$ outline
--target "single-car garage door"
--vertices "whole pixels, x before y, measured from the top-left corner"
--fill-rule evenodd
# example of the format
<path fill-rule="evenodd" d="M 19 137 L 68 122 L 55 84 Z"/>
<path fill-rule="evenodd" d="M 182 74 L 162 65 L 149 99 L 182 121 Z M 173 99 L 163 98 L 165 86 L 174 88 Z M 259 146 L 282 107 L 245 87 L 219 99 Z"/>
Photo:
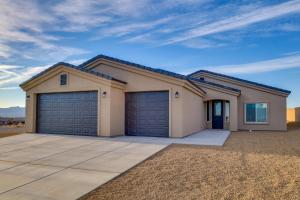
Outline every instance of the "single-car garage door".
<path fill-rule="evenodd" d="M 169 133 L 169 91 L 160 91 L 158 92 L 140 92 L 126 93 L 126 135 L 143 136 L 168 137 Z"/>
<path fill-rule="evenodd" d="M 81 92 L 59 93 L 39 94 L 37 97 L 37 133 L 59 134 L 82 135 L 93 136 L 97 136 L 97 92 L 91 91 L 93 92 Z"/>

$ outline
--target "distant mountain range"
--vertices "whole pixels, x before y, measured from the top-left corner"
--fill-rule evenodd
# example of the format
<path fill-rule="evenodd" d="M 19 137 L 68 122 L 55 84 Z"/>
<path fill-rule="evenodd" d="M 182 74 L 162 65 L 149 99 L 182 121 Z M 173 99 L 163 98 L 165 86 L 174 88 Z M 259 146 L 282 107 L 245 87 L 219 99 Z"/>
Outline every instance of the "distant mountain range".
<path fill-rule="evenodd" d="M 20 107 L 16 106 L 18 107 L 1 108 L 0 109 L 0 117 L 9 117 L 13 118 L 20 117 L 22 118 L 25 117 L 25 109 L 24 107 Z"/>

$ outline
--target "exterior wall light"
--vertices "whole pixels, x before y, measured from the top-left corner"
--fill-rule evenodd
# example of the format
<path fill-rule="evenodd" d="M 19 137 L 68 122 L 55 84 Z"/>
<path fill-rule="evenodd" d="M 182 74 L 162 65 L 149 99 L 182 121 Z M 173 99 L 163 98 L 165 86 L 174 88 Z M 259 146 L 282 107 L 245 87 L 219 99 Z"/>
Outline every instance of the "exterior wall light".
<path fill-rule="evenodd" d="M 107 93 L 105 90 L 102 94 L 102 97 L 106 97 Z"/>
<path fill-rule="evenodd" d="M 179 98 L 179 96 L 180 96 L 178 91 L 176 91 L 175 94 L 175 98 Z"/>

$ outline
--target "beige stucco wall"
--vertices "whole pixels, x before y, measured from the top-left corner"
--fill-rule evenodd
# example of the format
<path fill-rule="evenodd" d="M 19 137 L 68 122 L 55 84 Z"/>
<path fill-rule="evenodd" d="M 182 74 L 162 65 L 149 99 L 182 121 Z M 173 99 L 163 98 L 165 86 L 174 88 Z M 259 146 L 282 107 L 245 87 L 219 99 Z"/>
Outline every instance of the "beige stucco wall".
<path fill-rule="evenodd" d="M 169 137 L 182 137 L 189 134 L 202 130 L 203 118 L 202 98 L 199 96 L 188 90 L 181 85 L 175 84 L 173 80 L 167 80 L 156 78 L 152 76 L 148 76 L 147 73 L 136 71 L 133 70 L 129 71 L 125 68 L 121 68 L 116 64 L 111 63 L 109 64 L 97 63 L 93 65 L 92 70 L 105 73 L 123 81 L 127 82 L 125 92 L 133 92 L 156 91 L 169 91 Z M 180 96 L 179 98 L 175 98 L 175 92 L 178 91 Z M 190 105 L 185 105 L 185 102 L 189 104 Z M 122 117 L 124 114 L 122 110 Z M 195 105 L 194 109 L 191 108 Z M 189 112 L 185 111 L 186 108 Z"/>
<path fill-rule="evenodd" d="M 118 105 L 122 105 L 123 101 L 122 95 L 124 94 L 123 90 L 116 88 L 112 88 L 109 83 L 109 81 L 103 80 L 103 83 L 99 82 L 95 82 L 86 78 L 80 76 L 80 74 L 72 73 L 68 71 L 60 70 L 55 73 L 51 75 L 48 79 L 42 82 L 38 85 L 26 91 L 26 95 L 31 97 L 26 99 L 26 132 L 36 132 L 36 97 L 38 93 L 68 92 L 85 91 L 98 91 L 98 136 L 110 136 L 110 133 L 116 134 L 120 131 L 123 131 L 122 117 L 116 116 L 116 108 L 118 108 L 121 113 L 123 109 Z M 59 86 L 59 75 L 62 73 L 68 73 L 68 86 Z M 108 94 L 104 97 L 101 95 L 104 90 Z M 114 117 L 114 120 L 111 120 L 111 117 Z"/>
<path fill-rule="evenodd" d="M 140 72 L 130 71 L 121 68 L 116 64 L 112 66 L 100 63 L 95 65 L 92 70 L 102 72 L 111 75 L 116 78 L 128 83 L 121 86 L 112 84 L 113 81 L 87 74 L 63 67 L 54 70 L 31 83 L 26 90 L 26 94 L 31 97 L 26 100 L 26 132 L 36 132 L 36 96 L 40 93 L 66 92 L 87 91 L 98 91 L 98 136 L 116 136 L 125 134 L 125 92 L 163 91 L 169 91 L 169 137 L 182 137 L 199 131 L 205 128 L 203 101 L 202 97 L 197 93 L 186 88 L 187 86 L 176 79 L 158 75 L 152 76 L 144 71 Z M 68 86 L 59 86 L 59 76 L 63 73 L 68 73 Z M 179 92 L 179 98 L 175 98 L 175 92 Z M 105 90 L 106 96 L 102 95 Z"/>
<path fill-rule="evenodd" d="M 122 90 L 122 92 L 119 92 L 119 89 L 111 88 L 110 103 L 111 101 L 110 107 L 111 111 L 110 120 L 110 136 L 113 136 L 124 135 L 125 131 L 125 94 Z"/>
<path fill-rule="evenodd" d="M 183 130 L 184 136 L 192 134 L 200 131 L 206 128 L 205 119 L 205 110 L 203 100 L 201 97 L 187 90 L 183 90 L 181 95 L 183 106 L 182 105 L 182 110 Z"/>
<path fill-rule="evenodd" d="M 264 91 L 257 89 L 246 87 L 242 85 L 231 83 L 227 81 L 210 77 L 205 77 L 205 81 L 206 80 L 221 84 L 241 90 L 241 95 L 237 99 L 238 103 L 236 108 L 230 108 L 236 110 L 237 110 L 238 118 L 238 129 L 243 130 L 274 130 L 283 131 L 287 130 L 286 119 L 286 97 L 277 95 Z M 244 103 L 268 103 L 268 115 L 269 119 L 267 124 L 246 124 L 244 121 Z"/>

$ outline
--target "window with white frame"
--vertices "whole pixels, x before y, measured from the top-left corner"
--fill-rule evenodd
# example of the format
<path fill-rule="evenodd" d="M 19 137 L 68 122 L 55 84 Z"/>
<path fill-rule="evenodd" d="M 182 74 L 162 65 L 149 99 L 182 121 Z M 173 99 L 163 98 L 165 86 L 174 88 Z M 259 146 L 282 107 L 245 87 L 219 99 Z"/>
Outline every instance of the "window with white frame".
<path fill-rule="evenodd" d="M 268 104 L 266 103 L 246 103 L 245 106 L 245 122 L 248 123 L 267 123 L 268 121 Z"/>

